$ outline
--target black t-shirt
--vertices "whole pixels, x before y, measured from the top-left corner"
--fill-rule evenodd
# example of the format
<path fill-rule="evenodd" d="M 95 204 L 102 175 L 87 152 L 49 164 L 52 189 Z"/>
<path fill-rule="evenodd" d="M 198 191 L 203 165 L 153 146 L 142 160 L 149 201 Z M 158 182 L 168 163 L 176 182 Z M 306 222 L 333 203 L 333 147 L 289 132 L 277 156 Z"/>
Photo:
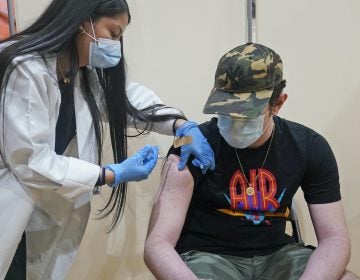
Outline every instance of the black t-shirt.
<path fill-rule="evenodd" d="M 337 164 L 330 147 L 325 139 L 314 131 L 304 126 L 278 117 L 274 117 L 275 125 L 274 135 L 267 158 L 262 168 L 261 167 L 270 143 L 270 138 L 261 148 L 251 149 L 236 149 L 245 173 L 242 173 L 235 151 L 224 139 L 219 133 L 216 117 L 198 126 L 214 150 L 216 165 L 215 171 L 208 171 L 206 175 L 202 174 L 200 169 L 192 165 L 190 158 L 187 165 L 194 179 L 194 190 L 184 226 L 175 249 L 180 253 L 195 250 L 207 252 L 247 257 L 268 254 L 293 241 L 285 232 L 286 217 L 291 206 L 293 196 L 301 185 L 306 201 L 312 204 L 331 203 L 341 199 Z M 248 182 L 254 187 L 252 192 L 247 192 L 247 183 L 243 176 L 246 176 Z M 171 148 L 169 153 L 179 154 L 181 150 Z"/>

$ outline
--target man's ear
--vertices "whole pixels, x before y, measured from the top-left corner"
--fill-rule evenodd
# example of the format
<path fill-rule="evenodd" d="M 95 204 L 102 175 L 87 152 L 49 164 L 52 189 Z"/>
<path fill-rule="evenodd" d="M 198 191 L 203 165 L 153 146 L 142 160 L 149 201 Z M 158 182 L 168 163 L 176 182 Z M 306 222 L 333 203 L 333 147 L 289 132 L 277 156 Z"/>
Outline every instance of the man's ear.
<path fill-rule="evenodd" d="M 283 93 L 285 92 L 281 93 L 277 99 L 275 104 L 272 108 L 272 115 L 274 115 L 274 116 L 278 114 L 281 108 L 287 99 L 288 96 L 287 93 Z"/>

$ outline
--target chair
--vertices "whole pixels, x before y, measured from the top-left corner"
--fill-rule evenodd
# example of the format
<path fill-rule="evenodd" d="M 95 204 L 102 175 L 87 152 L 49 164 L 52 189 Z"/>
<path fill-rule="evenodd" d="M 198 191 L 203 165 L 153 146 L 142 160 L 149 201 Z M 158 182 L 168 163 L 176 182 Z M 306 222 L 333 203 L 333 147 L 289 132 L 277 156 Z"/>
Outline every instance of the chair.
<path fill-rule="evenodd" d="M 300 228 L 298 220 L 297 210 L 296 209 L 296 205 L 294 201 L 293 201 L 290 212 L 289 221 L 291 222 L 292 228 L 292 235 L 296 242 L 297 243 L 304 243 L 301 236 Z"/>

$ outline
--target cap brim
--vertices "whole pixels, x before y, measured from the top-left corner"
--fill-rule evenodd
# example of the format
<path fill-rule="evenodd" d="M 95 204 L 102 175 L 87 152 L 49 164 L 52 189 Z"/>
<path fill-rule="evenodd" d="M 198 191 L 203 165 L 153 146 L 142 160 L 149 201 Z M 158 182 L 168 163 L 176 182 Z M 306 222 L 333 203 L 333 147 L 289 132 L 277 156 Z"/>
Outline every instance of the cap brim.
<path fill-rule="evenodd" d="M 272 89 L 267 90 L 261 90 L 256 92 L 240 93 L 234 93 L 223 91 L 219 89 L 214 89 L 210 95 L 207 101 L 203 110 L 203 114 L 210 114 L 227 115 L 237 117 L 251 118 L 255 118 L 263 113 L 264 109 L 268 104 L 273 91 Z"/>

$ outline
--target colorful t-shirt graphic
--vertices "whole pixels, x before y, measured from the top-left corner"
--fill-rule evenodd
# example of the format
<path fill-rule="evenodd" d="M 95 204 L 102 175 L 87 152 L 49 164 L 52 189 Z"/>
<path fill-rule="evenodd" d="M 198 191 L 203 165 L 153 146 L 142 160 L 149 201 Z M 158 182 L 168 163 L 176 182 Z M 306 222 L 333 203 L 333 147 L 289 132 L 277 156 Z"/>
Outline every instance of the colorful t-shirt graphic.
<path fill-rule="evenodd" d="M 233 211 L 226 211 L 226 209 L 217 209 L 220 211 L 232 215 L 244 215 L 247 219 L 252 221 L 256 226 L 264 220 L 267 213 L 273 213 L 279 209 L 281 200 L 283 198 L 285 191 L 285 187 L 282 191 L 278 198 L 276 197 L 277 189 L 276 177 L 269 171 L 265 169 L 258 169 L 258 174 L 256 169 L 250 169 L 250 177 L 249 184 L 244 174 L 242 174 L 238 169 L 231 178 L 229 186 L 229 195 L 224 193 L 225 198 L 228 202 L 230 207 Z"/>

